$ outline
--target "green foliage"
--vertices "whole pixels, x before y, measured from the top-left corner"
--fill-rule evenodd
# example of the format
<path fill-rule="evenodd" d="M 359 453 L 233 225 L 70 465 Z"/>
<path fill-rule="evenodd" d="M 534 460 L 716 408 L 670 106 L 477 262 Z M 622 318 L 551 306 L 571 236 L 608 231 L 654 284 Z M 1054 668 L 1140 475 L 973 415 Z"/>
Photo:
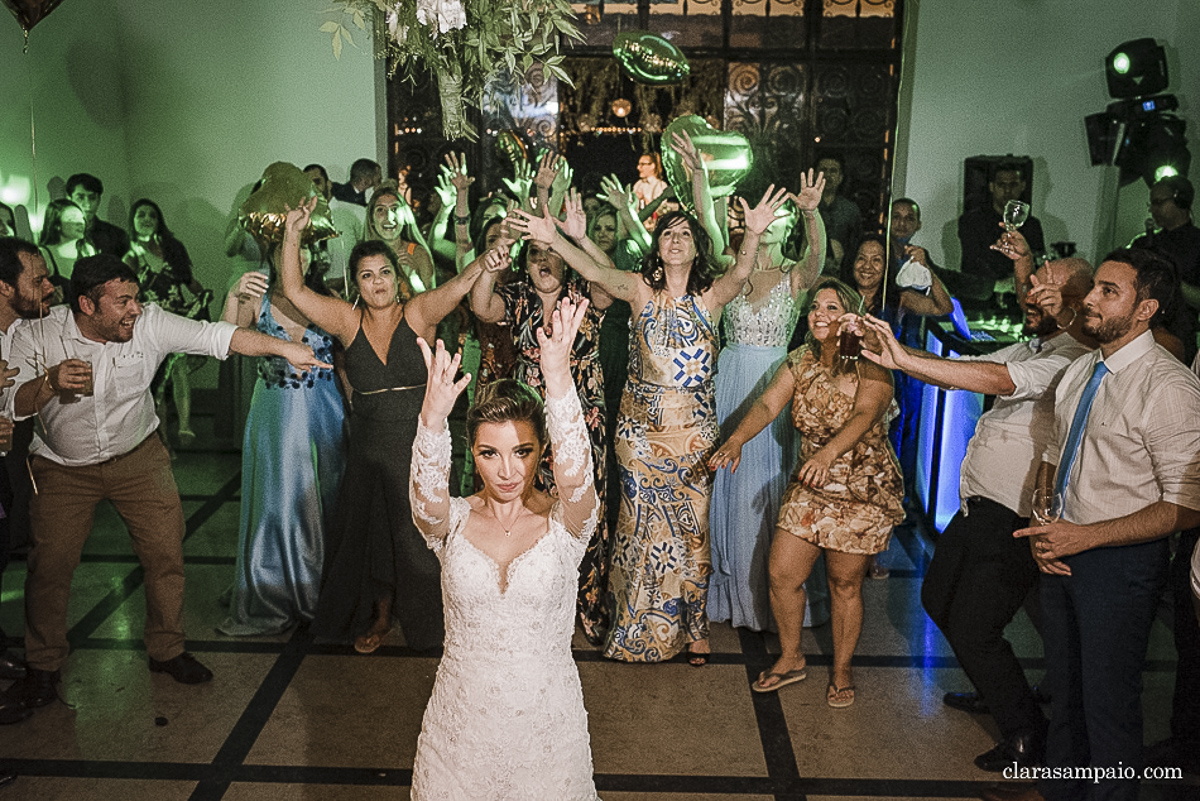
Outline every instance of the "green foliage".
<path fill-rule="evenodd" d="M 338 15 L 321 26 L 320 30 L 331 35 L 334 57 L 340 57 L 343 42 L 355 46 L 346 22 L 365 32 L 367 14 L 375 14 L 376 55 L 389 58 L 390 71 L 410 80 L 423 69 L 454 82 L 461 82 L 461 97 L 452 100 L 478 107 L 483 90 L 491 78 L 501 70 L 526 71 L 536 62 L 562 82 L 570 84 L 559 48 L 560 39 L 583 41 L 568 0 L 460 0 L 466 17 L 465 27 L 440 32 L 435 18 L 424 24 L 418 20 L 418 0 L 334 0 L 334 5 L 324 13 Z M 450 98 L 442 98 L 444 109 Z"/>

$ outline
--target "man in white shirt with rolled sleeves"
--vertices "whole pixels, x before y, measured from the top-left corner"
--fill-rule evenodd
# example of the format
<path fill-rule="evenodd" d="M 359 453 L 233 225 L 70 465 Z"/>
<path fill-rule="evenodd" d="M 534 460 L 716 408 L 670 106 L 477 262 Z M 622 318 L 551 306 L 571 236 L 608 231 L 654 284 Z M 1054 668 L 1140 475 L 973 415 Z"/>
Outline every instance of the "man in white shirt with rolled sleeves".
<path fill-rule="evenodd" d="M 1030 539 L 1042 575 L 1043 630 L 1049 687 L 1053 698 L 1046 759 L 1047 770 L 1092 768 L 1099 781 L 1041 776 L 1038 788 L 1046 799 L 1137 799 L 1143 758 L 1142 673 L 1151 625 L 1167 576 L 1169 533 L 1200 525 L 1200 380 L 1154 341 L 1149 324 L 1173 293 L 1174 269 L 1159 254 L 1129 248 L 1109 254 L 1097 270 L 1094 288 L 1084 301 L 1084 331 L 1097 339 L 1100 348 L 1070 365 L 1056 391 L 1055 432 L 1039 470 L 1038 487 L 1061 497 L 1061 520 L 1014 533 Z"/>
<path fill-rule="evenodd" d="M 144 571 L 147 609 L 144 635 L 151 671 L 166 673 L 183 684 L 208 682 L 213 674 L 185 651 L 182 618 L 184 571 L 182 544 L 185 529 L 183 513 L 168 454 L 157 433 L 159 424 L 149 386 L 159 365 L 170 353 L 179 352 L 226 358 L 231 352 L 251 356 L 273 355 L 285 358 L 301 371 L 321 365 L 308 347 L 228 324 L 193 321 L 138 302 L 136 275 L 116 257 L 104 254 L 79 260 L 72 275 L 72 306 L 53 308 L 44 320 L 23 327 L 14 338 L 10 363 L 21 371 L 5 405 L 15 420 L 37 415 L 43 424 L 31 448 L 31 466 L 36 492 L 31 505 L 33 533 L 25 591 L 27 676 L 8 690 L 29 709 L 51 703 L 68 653 L 67 613 L 72 575 L 92 526 L 95 505 L 109 499 L 126 523 Z"/>

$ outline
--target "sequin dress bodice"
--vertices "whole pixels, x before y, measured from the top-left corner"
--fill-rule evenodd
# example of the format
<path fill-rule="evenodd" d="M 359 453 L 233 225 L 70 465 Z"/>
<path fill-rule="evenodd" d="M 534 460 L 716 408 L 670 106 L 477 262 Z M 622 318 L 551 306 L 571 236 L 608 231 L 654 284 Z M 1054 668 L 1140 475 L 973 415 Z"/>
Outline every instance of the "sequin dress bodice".
<path fill-rule="evenodd" d="M 727 342 L 762 347 L 786 347 L 789 343 L 800 315 L 800 306 L 792 296 L 790 287 L 791 277 L 785 273 L 782 278 L 764 299 L 753 304 L 744 294 L 740 294 L 726 305 L 723 317 L 724 334 Z"/>

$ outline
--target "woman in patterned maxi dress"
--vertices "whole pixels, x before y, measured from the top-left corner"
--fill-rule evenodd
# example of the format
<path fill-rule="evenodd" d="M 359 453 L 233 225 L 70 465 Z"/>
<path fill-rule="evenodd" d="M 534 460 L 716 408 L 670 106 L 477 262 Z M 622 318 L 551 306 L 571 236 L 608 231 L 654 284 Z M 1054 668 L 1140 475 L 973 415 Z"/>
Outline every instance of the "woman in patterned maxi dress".
<path fill-rule="evenodd" d="M 517 224 L 530 238 L 562 254 L 587 280 L 632 306 L 630 375 L 622 401 L 616 448 L 621 471 L 622 496 L 610 570 L 612 625 L 603 653 L 608 657 L 631 662 L 666 661 L 687 648 L 693 665 L 705 664 L 709 651 L 706 600 L 711 561 L 708 538 L 708 507 L 712 476 L 705 463 L 718 436 L 712 385 L 717 346 L 716 327 L 721 309 L 741 291 L 754 263 L 760 237 L 787 196 L 772 186 L 753 210 L 743 201 L 747 232 L 734 267 L 722 277 L 713 279 L 707 235 L 697 220 L 681 212 L 665 215 L 656 228 L 651 248 L 640 273 L 623 273 L 587 245 L 578 198 L 568 198 L 565 231 L 583 250 L 571 244 L 550 218 L 517 213 Z"/>

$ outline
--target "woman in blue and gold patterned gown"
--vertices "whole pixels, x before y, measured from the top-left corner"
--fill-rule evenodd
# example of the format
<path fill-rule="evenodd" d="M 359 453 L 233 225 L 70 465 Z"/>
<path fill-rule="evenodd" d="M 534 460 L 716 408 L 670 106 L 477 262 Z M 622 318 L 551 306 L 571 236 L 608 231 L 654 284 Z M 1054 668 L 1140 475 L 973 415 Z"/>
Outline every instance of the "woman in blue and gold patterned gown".
<path fill-rule="evenodd" d="M 610 573 L 613 615 L 604 655 L 621 661 L 652 662 L 667 660 L 687 648 L 692 664 L 705 665 L 709 651 L 706 600 L 711 563 L 708 536 L 708 507 L 712 476 L 705 463 L 718 437 L 712 382 L 717 348 L 717 324 L 722 307 L 740 292 L 753 266 L 760 238 L 787 196 L 772 187 L 753 210 L 744 202 L 747 232 L 734 268 L 720 278 L 713 278 L 707 235 L 695 218 L 681 212 L 668 214 L 658 223 L 649 253 L 639 273 L 619 272 L 582 237 L 572 236 L 584 251 L 569 243 L 550 218 L 516 214 L 529 237 L 563 255 L 588 280 L 631 305 L 630 374 L 622 400 L 616 452 L 620 463 L 622 494 Z M 578 199 L 568 198 L 568 223 Z"/>

